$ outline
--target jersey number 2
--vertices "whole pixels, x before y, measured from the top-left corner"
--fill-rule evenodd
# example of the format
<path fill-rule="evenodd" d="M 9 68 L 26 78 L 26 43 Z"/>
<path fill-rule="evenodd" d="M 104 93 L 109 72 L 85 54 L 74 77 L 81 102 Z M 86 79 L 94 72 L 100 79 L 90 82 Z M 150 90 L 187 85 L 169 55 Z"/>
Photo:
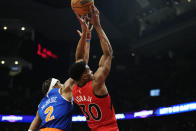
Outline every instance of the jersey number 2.
<path fill-rule="evenodd" d="M 79 105 L 84 113 L 85 113 L 86 117 L 87 122 L 89 119 L 90 121 L 90 116 L 95 120 L 97 121 L 101 119 L 102 115 L 101 111 L 98 105 L 94 104 L 89 104 L 87 112 L 85 109 L 85 105 Z M 97 114 L 97 116 L 94 115 L 92 111 L 93 106 L 96 110 Z"/>
<path fill-rule="evenodd" d="M 47 122 L 52 120 L 55 119 L 54 114 L 52 117 L 51 114 L 52 114 L 54 109 L 53 110 L 53 106 L 49 106 L 44 112 L 46 114 L 47 114 L 45 121 Z"/>

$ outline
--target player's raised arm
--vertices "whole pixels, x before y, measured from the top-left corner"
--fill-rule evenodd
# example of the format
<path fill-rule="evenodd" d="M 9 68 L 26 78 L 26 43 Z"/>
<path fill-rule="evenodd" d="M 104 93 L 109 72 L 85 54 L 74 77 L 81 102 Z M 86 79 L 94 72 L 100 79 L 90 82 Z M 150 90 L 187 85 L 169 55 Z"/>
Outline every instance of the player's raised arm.
<path fill-rule="evenodd" d="M 91 32 L 93 29 L 93 25 L 89 30 L 89 22 L 87 22 L 87 16 L 83 16 L 81 17 L 77 15 L 77 17 L 80 23 L 82 30 L 82 34 L 78 29 L 77 31 L 80 37 L 81 37 L 79 41 L 77 46 L 75 55 L 76 61 L 83 60 L 86 62 L 87 65 L 89 60 L 90 44 L 91 36 Z"/>
<path fill-rule="evenodd" d="M 89 58 L 90 47 L 91 33 L 93 29 L 93 25 L 89 30 L 89 22 L 87 22 L 87 16 L 85 17 L 86 16 L 81 17 L 77 15 L 77 17 L 80 23 L 82 30 L 82 34 L 78 29 L 77 31 L 80 37 L 80 39 L 78 43 L 75 55 L 76 61 L 84 60 L 86 64 L 88 64 Z M 65 97 L 66 97 L 70 102 L 72 98 L 72 94 L 71 92 L 72 88 L 75 83 L 75 81 L 73 79 L 69 78 L 69 79 L 65 81 L 62 92 Z"/>
<path fill-rule="evenodd" d="M 109 73 L 111 68 L 111 64 L 113 52 L 112 48 L 108 39 L 105 33 L 100 24 L 99 13 L 98 9 L 94 6 L 92 6 L 91 9 L 91 17 L 90 21 L 93 25 L 96 30 L 97 33 L 100 40 L 101 47 L 103 52 L 103 54 L 99 62 L 99 67 L 95 73 L 94 75 L 95 77 L 95 86 L 101 88 L 104 83 L 105 83 L 105 79 L 106 79 Z"/>

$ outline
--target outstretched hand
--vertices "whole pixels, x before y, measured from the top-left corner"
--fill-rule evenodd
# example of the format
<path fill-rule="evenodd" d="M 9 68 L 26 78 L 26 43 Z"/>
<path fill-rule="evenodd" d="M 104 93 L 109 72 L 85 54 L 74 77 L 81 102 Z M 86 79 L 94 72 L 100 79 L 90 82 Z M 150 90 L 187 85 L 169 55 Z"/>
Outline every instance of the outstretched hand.
<path fill-rule="evenodd" d="M 80 37 L 84 34 L 88 35 L 87 36 L 87 38 L 85 39 L 91 40 L 91 33 L 93 29 L 93 24 L 90 28 L 90 24 L 88 20 L 86 19 L 88 19 L 87 16 L 81 16 L 81 17 L 78 15 L 76 15 L 79 21 L 81 26 L 82 32 L 78 30 L 77 31 Z"/>
<path fill-rule="evenodd" d="M 89 11 L 91 18 L 87 18 L 90 23 L 95 27 L 100 26 L 100 21 L 99 14 L 99 10 L 94 6 L 96 5 L 92 5 L 91 7 L 90 5 L 90 13 Z"/>

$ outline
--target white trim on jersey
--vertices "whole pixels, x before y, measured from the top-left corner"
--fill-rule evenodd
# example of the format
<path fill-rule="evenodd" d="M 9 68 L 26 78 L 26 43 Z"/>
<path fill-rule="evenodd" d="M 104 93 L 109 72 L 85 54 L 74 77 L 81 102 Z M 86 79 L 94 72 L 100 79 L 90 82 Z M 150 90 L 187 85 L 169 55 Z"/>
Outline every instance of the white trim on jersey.
<path fill-rule="evenodd" d="M 60 80 L 53 78 L 52 78 L 49 89 L 47 93 L 47 97 L 48 97 L 48 93 L 54 88 L 52 87 L 56 85 L 55 84 Z"/>
<path fill-rule="evenodd" d="M 62 98 L 68 102 L 71 102 L 73 105 L 73 101 L 72 100 L 70 101 L 66 99 L 63 95 L 61 95 L 60 91 L 61 87 L 59 90 L 59 94 L 60 94 Z"/>

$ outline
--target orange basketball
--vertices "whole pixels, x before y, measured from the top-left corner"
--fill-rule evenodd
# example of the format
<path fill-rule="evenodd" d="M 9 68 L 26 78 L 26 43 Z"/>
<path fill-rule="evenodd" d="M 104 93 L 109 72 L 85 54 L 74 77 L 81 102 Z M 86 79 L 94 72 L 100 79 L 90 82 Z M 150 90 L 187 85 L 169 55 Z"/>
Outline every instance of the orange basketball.
<path fill-rule="evenodd" d="M 71 0 L 71 6 L 73 10 L 76 14 L 83 15 L 88 14 L 89 10 L 89 7 L 94 4 L 94 0 Z"/>

